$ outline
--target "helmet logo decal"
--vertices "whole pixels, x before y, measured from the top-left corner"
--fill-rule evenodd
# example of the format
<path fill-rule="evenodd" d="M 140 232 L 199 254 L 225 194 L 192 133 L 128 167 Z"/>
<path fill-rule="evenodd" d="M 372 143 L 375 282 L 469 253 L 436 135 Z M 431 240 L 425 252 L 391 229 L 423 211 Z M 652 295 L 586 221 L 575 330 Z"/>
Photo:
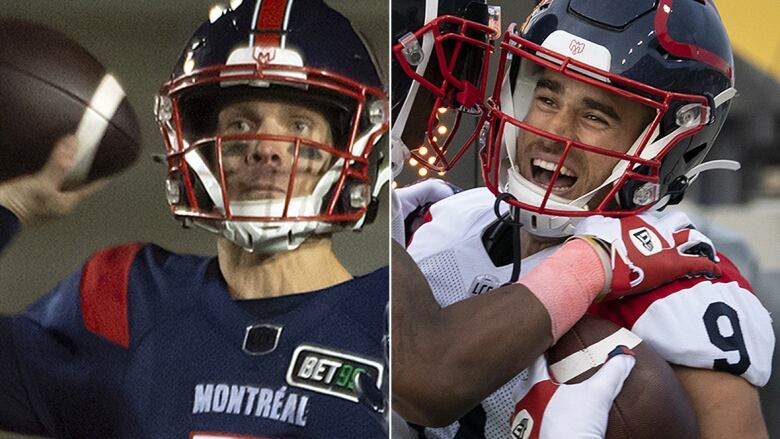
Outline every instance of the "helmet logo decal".
<path fill-rule="evenodd" d="M 259 64 L 268 64 L 272 62 L 276 59 L 277 54 L 277 50 L 275 48 L 261 47 L 255 47 L 253 51 L 253 57 L 257 62 Z"/>
<path fill-rule="evenodd" d="M 579 54 L 583 52 L 585 48 L 585 43 L 575 40 L 571 40 L 570 45 L 569 43 L 569 48 L 572 54 L 575 55 Z"/>

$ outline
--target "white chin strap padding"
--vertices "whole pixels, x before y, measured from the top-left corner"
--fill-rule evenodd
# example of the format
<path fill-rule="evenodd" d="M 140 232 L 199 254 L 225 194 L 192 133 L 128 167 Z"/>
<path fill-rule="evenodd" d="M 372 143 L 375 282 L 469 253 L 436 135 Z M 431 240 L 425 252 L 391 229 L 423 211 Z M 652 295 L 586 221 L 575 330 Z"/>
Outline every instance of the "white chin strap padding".
<path fill-rule="evenodd" d="M 525 229 L 531 234 L 536 236 L 552 238 L 566 237 L 573 235 L 577 218 L 555 216 L 536 213 L 520 209 L 520 221 Z"/>
<path fill-rule="evenodd" d="M 234 221 L 225 221 L 221 235 L 248 251 L 268 254 L 296 249 L 317 227 L 317 221 L 300 222 L 296 221 L 274 222 Z M 258 201 L 239 201 L 231 203 L 231 210 L 234 215 L 245 216 L 262 216 L 279 217 L 283 213 L 284 205 L 284 200 L 260 200 Z M 311 216 L 317 214 L 321 203 L 309 197 L 299 197 L 291 200 L 288 209 L 288 215 L 293 216 Z"/>
<path fill-rule="evenodd" d="M 536 236 L 549 237 L 564 237 L 572 234 L 576 223 L 576 218 L 541 214 L 521 209 L 520 220 L 528 232 Z M 524 178 L 515 168 L 510 168 L 508 172 L 507 191 L 523 203 L 535 206 L 541 206 L 545 194 L 545 190 Z M 578 205 L 577 200 L 569 200 L 550 194 L 545 207 L 551 209 L 578 212 L 586 211 L 587 207 Z"/>

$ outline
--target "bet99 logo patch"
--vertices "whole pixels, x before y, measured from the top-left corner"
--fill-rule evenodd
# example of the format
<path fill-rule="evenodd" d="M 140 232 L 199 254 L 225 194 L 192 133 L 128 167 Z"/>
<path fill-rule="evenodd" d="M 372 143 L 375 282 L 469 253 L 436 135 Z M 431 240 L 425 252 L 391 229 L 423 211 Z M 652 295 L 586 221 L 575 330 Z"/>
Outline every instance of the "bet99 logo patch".
<path fill-rule="evenodd" d="M 356 382 L 359 375 L 366 374 L 371 377 L 377 388 L 381 387 L 383 372 L 383 364 L 364 357 L 324 348 L 310 345 L 300 345 L 295 349 L 286 377 L 287 383 L 290 385 L 346 399 L 357 403 L 359 398 Z"/>

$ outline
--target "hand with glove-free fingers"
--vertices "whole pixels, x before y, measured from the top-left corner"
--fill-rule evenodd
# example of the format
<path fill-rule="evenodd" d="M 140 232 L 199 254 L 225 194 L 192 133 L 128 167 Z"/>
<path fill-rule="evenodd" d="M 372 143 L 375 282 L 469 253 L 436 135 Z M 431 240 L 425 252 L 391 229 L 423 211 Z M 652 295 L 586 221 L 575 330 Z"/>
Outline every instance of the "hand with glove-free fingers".
<path fill-rule="evenodd" d="M 90 196 L 105 185 L 105 181 L 101 180 L 89 183 L 81 187 L 71 190 L 64 189 L 69 171 L 76 165 L 76 157 L 79 146 L 75 135 L 66 135 L 57 141 L 46 164 L 36 174 L 20 176 L 0 183 L 0 205 L 12 212 L 24 225 L 39 224 L 68 214 L 82 201 Z"/>

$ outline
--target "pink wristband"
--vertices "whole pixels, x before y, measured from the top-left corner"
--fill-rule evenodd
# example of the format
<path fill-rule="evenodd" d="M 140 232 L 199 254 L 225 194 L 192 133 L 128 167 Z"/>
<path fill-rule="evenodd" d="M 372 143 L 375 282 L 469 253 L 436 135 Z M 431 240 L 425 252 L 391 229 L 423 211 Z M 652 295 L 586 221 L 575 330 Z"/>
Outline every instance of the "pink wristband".
<path fill-rule="evenodd" d="M 583 316 L 589 306 L 603 289 L 606 279 L 602 258 L 595 247 L 581 239 L 571 239 L 565 243 L 555 252 L 544 260 L 527 275 L 519 279 L 518 283 L 525 285 L 542 303 L 549 313 L 554 343 Z"/>

